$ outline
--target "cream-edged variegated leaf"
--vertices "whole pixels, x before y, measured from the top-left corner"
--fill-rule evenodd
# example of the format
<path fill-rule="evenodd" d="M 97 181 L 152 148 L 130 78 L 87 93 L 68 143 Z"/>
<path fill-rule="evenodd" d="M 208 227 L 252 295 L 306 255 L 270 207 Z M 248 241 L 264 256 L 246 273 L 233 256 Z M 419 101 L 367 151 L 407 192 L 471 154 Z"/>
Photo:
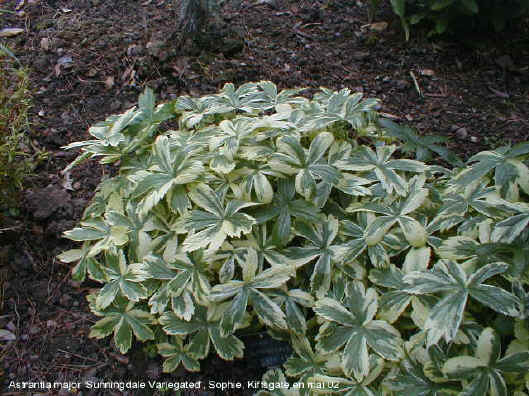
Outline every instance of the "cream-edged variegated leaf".
<path fill-rule="evenodd" d="M 252 226 L 257 223 L 254 218 L 246 214 L 238 211 L 247 207 L 257 205 L 255 203 L 233 200 L 224 205 L 217 193 L 208 186 L 204 185 L 200 185 L 195 190 L 190 193 L 190 197 L 193 202 L 206 210 L 193 210 L 186 219 L 186 228 L 194 233 L 190 233 L 183 243 L 184 250 L 189 251 L 193 251 L 208 246 L 210 251 L 214 251 L 218 250 L 227 237 L 239 237 L 252 231 Z"/>
<path fill-rule="evenodd" d="M 448 261 L 439 261 L 432 271 L 416 271 L 405 275 L 404 282 L 408 284 L 406 291 L 413 294 L 433 294 L 443 291 L 450 291 L 431 310 L 425 325 L 428 335 L 428 346 L 433 345 L 443 338 L 447 341 L 453 340 L 456 335 L 464 314 L 466 303 L 470 297 L 500 313 L 511 316 L 517 316 L 517 297 L 498 287 L 481 283 L 486 280 L 507 270 L 508 266 L 502 263 L 494 263 L 486 265 L 469 276 L 464 272 L 459 263 Z"/>
<path fill-rule="evenodd" d="M 119 298 L 100 313 L 104 318 L 97 322 L 91 330 L 88 337 L 103 338 L 113 332 L 114 334 L 114 341 L 121 353 L 125 353 L 130 349 L 132 342 L 132 335 L 142 341 L 154 339 L 154 333 L 150 327 L 154 320 L 152 315 L 140 309 L 135 308 L 133 303 L 128 303 L 124 298 Z"/>
<path fill-rule="evenodd" d="M 244 282 L 248 282 L 255 278 L 256 272 L 258 268 L 258 259 L 257 252 L 251 248 L 247 248 L 245 256 L 239 263 L 242 268 L 242 279 Z"/>
<path fill-rule="evenodd" d="M 518 353 L 501 358 L 500 342 L 499 337 L 493 329 L 489 327 L 484 329 L 478 339 L 475 356 L 460 356 L 451 358 L 446 361 L 442 368 L 443 373 L 449 377 L 456 378 L 472 379 L 471 383 L 463 392 L 464 395 L 475 396 L 487 394 L 489 391 L 491 395 L 507 395 L 507 386 L 503 375 L 507 373 L 525 373 L 529 367 L 529 351 Z"/>
<path fill-rule="evenodd" d="M 393 145 L 391 146 L 385 146 L 379 145 L 376 149 L 376 153 L 370 148 L 364 146 L 354 154 L 347 163 L 341 162 L 341 169 L 356 171 L 362 171 L 373 170 L 382 187 L 389 195 L 395 191 L 399 196 L 405 196 L 408 191 L 408 183 L 397 171 L 403 171 L 419 173 L 424 172 L 427 168 L 424 163 L 413 160 L 398 159 L 394 160 L 390 158 L 397 147 Z"/>
<path fill-rule="evenodd" d="M 195 372 L 200 370 L 200 363 L 188 353 L 188 345 L 184 346 L 181 338 L 172 335 L 170 342 L 157 344 L 158 353 L 165 358 L 163 365 L 163 372 L 168 373 L 175 371 L 181 364 L 189 371 Z"/>
<path fill-rule="evenodd" d="M 266 289 L 275 288 L 279 287 L 285 283 L 289 280 L 291 276 L 289 272 L 286 268 L 278 267 L 272 267 L 258 274 L 252 279 L 250 283 L 251 287 L 261 289 Z"/>
<path fill-rule="evenodd" d="M 414 271 L 423 271 L 427 269 L 429 265 L 431 259 L 432 249 L 426 246 L 422 246 L 424 247 L 411 248 L 406 255 L 403 267 L 404 272 L 408 273 Z"/>
<path fill-rule="evenodd" d="M 288 174 L 296 173 L 295 180 L 296 191 L 307 200 L 311 200 L 316 195 L 316 180 L 321 180 L 326 183 L 333 185 L 338 183 L 340 176 L 340 172 L 333 166 L 322 162 L 321 159 L 332 143 L 334 139 L 331 133 L 322 132 L 313 140 L 308 150 L 303 147 L 298 140 L 290 136 L 286 136 L 279 139 L 277 145 L 280 152 L 272 156 L 270 164 L 271 167 L 280 171 L 286 167 L 294 169 L 294 172 L 288 172 Z"/>
<path fill-rule="evenodd" d="M 186 336 L 190 339 L 186 349 L 189 355 L 196 359 L 202 359 L 207 356 L 211 343 L 217 352 L 223 359 L 232 360 L 235 358 L 241 358 L 243 354 L 244 344 L 236 337 L 232 335 L 224 337 L 220 334 L 220 327 L 219 318 L 208 318 L 206 309 L 199 306 L 192 318 L 188 321 L 178 317 L 172 312 L 166 312 L 160 318 L 160 323 L 164 331 L 169 335 Z"/>
<path fill-rule="evenodd" d="M 407 284 L 403 281 L 404 273 L 392 264 L 386 269 L 374 269 L 370 271 L 369 276 L 370 281 L 377 285 L 390 289 L 381 295 L 380 300 L 380 306 L 379 317 L 391 323 L 396 321 L 408 306 L 413 296 L 403 290 Z"/>
<path fill-rule="evenodd" d="M 340 303 L 333 299 L 325 297 L 316 301 L 315 305 L 313 309 L 317 314 L 327 320 L 331 321 L 336 322 L 345 326 L 349 326 L 355 319 L 353 315 Z"/>
<path fill-rule="evenodd" d="M 147 289 L 140 283 L 149 277 L 146 273 L 138 270 L 136 266 L 127 265 L 125 256 L 123 250 L 118 250 L 114 252 L 108 252 L 105 256 L 105 274 L 108 280 L 106 285 L 99 291 L 96 302 L 99 308 L 103 309 L 109 306 L 120 292 L 130 300 L 136 302 L 142 299 L 147 298 L 148 294 Z"/>
<path fill-rule="evenodd" d="M 373 320 L 377 310 L 377 295 L 374 289 L 365 289 L 362 283 L 358 281 L 354 281 L 347 284 L 345 292 L 345 300 L 346 306 L 331 298 L 326 297 L 317 301 L 313 309 L 318 315 L 331 323 L 320 328 L 320 332 L 317 337 L 318 342 L 317 346 L 319 350 L 325 353 L 335 351 L 344 346 L 342 354 L 342 366 L 346 374 L 354 376 L 359 382 L 369 374 L 369 349 L 378 354 L 385 359 L 398 360 L 402 353 L 400 347 L 401 340 L 399 332 L 385 321 Z"/>
<path fill-rule="evenodd" d="M 253 309 L 259 318 L 261 320 L 268 326 L 285 330 L 288 329 L 287 323 L 285 319 L 285 314 L 278 305 L 273 302 L 270 298 L 256 289 L 252 289 L 250 293 L 250 302 Z"/>

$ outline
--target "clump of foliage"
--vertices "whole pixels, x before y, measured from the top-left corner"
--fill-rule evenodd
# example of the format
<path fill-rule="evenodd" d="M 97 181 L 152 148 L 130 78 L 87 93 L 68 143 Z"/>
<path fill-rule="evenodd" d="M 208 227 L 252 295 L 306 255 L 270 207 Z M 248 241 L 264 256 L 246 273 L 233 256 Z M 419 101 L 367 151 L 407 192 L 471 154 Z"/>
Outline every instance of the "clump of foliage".
<path fill-rule="evenodd" d="M 279 91 L 272 82 L 248 83 L 237 88 L 227 83 L 220 93 L 199 98 L 183 97 L 157 106 L 149 88 L 140 97 L 138 107 L 110 117 L 88 129 L 94 140 L 69 144 L 84 151 L 75 163 L 93 157 L 105 164 L 119 163 L 119 174 L 103 181 L 78 227 L 65 233 L 65 237 L 83 244 L 58 256 L 62 261 L 76 263 L 72 276 L 81 282 L 87 276 L 103 286 L 88 297 L 92 312 L 101 318 L 92 328 L 90 337 L 103 338 L 111 335 L 122 353 L 127 353 L 134 339 L 154 342 L 164 359 L 163 371 L 171 372 L 181 365 L 192 371 L 200 370 L 200 360 L 212 352 L 227 360 L 243 357 L 244 345 L 239 336 L 249 329 L 266 328 L 272 336 L 291 342 L 294 352 L 281 369 L 270 370 L 262 380 L 269 387 L 260 391 L 260 395 L 296 395 L 344 393 L 348 395 L 526 395 L 529 391 L 529 194 L 528 143 L 478 153 L 464 163 L 438 145 L 439 139 L 422 139 L 412 131 L 377 117 L 377 101 L 345 89 L 338 92 L 323 89 L 310 100 L 297 96 L 298 90 Z M 178 129 L 160 132 L 159 123 L 176 117 Z M 439 156 L 461 166 L 450 170 L 432 161 Z M 288 389 L 287 377 L 299 385 Z M 403 154 L 412 153 L 417 159 L 407 159 Z"/>
<path fill-rule="evenodd" d="M 400 17 L 402 26 L 405 31 L 407 40 L 409 39 L 410 25 L 415 25 L 421 22 L 431 26 L 430 35 L 434 35 L 446 33 L 455 34 L 478 30 L 492 30 L 501 31 L 518 19 L 529 14 L 529 0 L 391 0 L 393 11 Z M 377 4 L 379 0 L 371 0 L 373 7 Z"/>
<path fill-rule="evenodd" d="M 29 154 L 29 140 L 26 135 L 28 127 L 28 111 L 31 106 L 31 94 L 29 88 L 28 71 L 18 65 L 18 61 L 7 47 L 0 44 L 0 207 L 3 211 L 8 208 L 12 208 L 16 201 L 17 195 L 21 188 L 24 180 L 31 172 L 35 162 Z"/>

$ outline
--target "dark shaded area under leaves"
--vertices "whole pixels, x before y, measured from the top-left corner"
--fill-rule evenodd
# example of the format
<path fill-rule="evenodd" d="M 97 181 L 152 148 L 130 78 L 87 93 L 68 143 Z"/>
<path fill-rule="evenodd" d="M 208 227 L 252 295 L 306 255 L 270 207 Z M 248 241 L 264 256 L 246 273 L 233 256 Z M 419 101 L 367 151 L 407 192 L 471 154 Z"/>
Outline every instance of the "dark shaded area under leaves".
<path fill-rule="evenodd" d="M 281 0 L 272 4 L 243 2 L 241 10 L 228 10 L 212 30 L 184 43 L 177 41 L 175 4 L 169 0 L 136 1 L 130 0 L 26 0 L 19 14 L 2 13 L 0 27 L 24 27 L 26 32 L 5 40 L 23 64 L 32 68 L 31 78 L 34 95 L 30 133 L 33 144 L 49 152 L 49 159 L 40 165 L 21 197 L 21 214 L 17 217 L 5 217 L 0 236 L 1 328 L 15 332 L 18 340 L 3 344 L 1 388 L 12 394 L 25 394 L 8 388 L 10 380 L 74 381 L 91 379 L 150 379 L 240 381 L 259 380 L 263 370 L 257 357 L 231 363 L 213 357 L 202 363 L 203 373 L 191 375 L 181 370 L 169 376 L 162 374 L 160 358 L 150 359 L 140 344 L 125 358 L 116 351 L 109 339 L 99 341 L 88 338 L 89 328 L 97 319 L 88 311 L 85 295 L 99 284 L 71 282 L 68 266 L 53 257 L 74 245 L 60 238 L 62 232 L 75 226 L 102 176 L 114 170 L 91 162 L 77 167 L 68 176 L 59 173 L 77 154 L 60 149 L 69 142 L 88 139 L 87 128 L 107 116 L 131 108 L 146 85 L 154 89 L 161 102 L 185 94 L 196 96 L 217 91 L 225 83 L 270 80 L 282 88 L 307 87 L 306 96 L 322 85 L 336 90 L 347 87 L 382 100 L 381 112 L 395 120 L 417 128 L 420 134 L 437 134 L 449 137 L 449 147 L 465 158 L 483 149 L 529 139 L 529 28 L 526 20 L 514 31 L 495 36 L 477 35 L 462 42 L 430 41 L 413 32 L 411 42 L 405 43 L 398 22 L 387 6 L 380 10 L 374 22 L 389 22 L 381 32 L 367 25 L 367 2 L 309 1 Z M 225 392 L 209 390 L 187 392 L 194 395 L 252 394 L 252 390 Z M 14 11 L 18 1 L 3 1 L 1 8 Z M 114 391 L 91 391 L 82 394 L 121 394 Z M 410 72 L 417 78 L 417 88 Z"/>

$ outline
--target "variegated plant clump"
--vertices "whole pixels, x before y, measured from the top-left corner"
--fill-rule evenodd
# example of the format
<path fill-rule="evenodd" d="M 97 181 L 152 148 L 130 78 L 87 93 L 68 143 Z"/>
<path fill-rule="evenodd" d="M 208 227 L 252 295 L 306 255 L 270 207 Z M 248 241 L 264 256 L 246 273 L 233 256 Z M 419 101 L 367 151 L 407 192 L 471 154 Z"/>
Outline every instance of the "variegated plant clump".
<path fill-rule="evenodd" d="M 482 152 L 463 163 L 442 146 L 440 137 L 419 137 L 412 130 L 377 116 L 378 102 L 346 89 L 336 93 L 324 88 L 310 100 L 298 96 L 299 90 L 278 91 L 272 82 L 259 82 L 237 88 L 227 83 L 219 94 L 197 98 L 183 97 L 157 106 L 149 88 L 140 97 L 138 107 L 108 118 L 88 130 L 95 139 L 68 145 L 83 152 L 71 166 L 85 159 L 99 157 L 101 163 L 120 165 L 118 174 L 102 182 L 79 227 L 65 233 L 66 238 L 82 242 L 82 247 L 64 252 L 59 259 L 76 264 L 72 275 L 81 282 L 87 276 L 103 285 L 99 291 L 88 297 L 92 311 L 102 318 L 93 326 L 90 337 L 102 338 L 111 335 L 122 354 L 130 349 L 133 338 L 154 343 L 164 359 L 164 371 L 171 372 L 181 364 L 190 371 L 200 370 L 199 361 L 213 351 L 226 360 L 243 357 L 244 345 L 239 336 L 250 329 L 266 328 L 274 337 L 290 341 L 294 352 L 282 368 L 267 372 L 263 381 L 306 383 L 301 389 L 260 390 L 261 395 L 329 394 L 339 392 L 349 395 L 529 395 L 529 368 L 529 203 L 528 143 Z M 160 124 L 171 118 L 178 129 L 161 131 Z M 438 157 L 456 166 L 451 169 L 429 162 Z"/>

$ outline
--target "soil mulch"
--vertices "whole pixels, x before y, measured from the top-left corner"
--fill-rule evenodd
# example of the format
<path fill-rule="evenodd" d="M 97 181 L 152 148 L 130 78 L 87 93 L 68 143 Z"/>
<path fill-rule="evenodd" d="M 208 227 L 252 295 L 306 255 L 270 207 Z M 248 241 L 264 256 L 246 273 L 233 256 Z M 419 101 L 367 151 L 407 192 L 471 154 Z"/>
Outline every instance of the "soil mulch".
<path fill-rule="evenodd" d="M 68 177 L 59 173 L 77 154 L 60 149 L 64 144 L 88 138 L 87 127 L 112 114 L 124 111 L 134 105 L 145 85 L 154 89 L 160 102 L 185 94 L 197 96 L 218 91 L 224 83 L 272 80 L 281 88 L 308 87 L 304 94 L 311 95 L 320 85 L 337 90 L 347 87 L 382 100 L 381 113 L 414 127 L 422 134 L 436 134 L 448 137 L 448 145 L 464 158 L 484 149 L 529 140 L 529 27 L 526 20 L 515 31 L 494 36 L 477 34 L 462 41 L 430 41 L 414 30 L 410 41 L 405 43 L 399 24 L 387 6 L 380 10 L 375 21 L 388 23 L 370 26 L 367 21 L 367 2 L 278 0 L 274 2 L 243 1 L 241 9 L 228 9 L 214 32 L 202 35 L 199 40 L 182 42 L 176 38 L 176 2 L 171 0 L 7 0 L 0 3 L 0 8 L 14 13 L 0 12 L 0 28 L 13 27 L 25 28 L 24 33 L 4 39 L 23 65 L 30 66 L 34 105 L 32 111 L 30 136 L 34 146 L 49 153 L 47 160 L 40 164 L 22 195 L 20 216 L 5 217 L 0 236 L 0 328 L 15 332 L 17 340 L 2 343 L 0 388 L 8 395 L 41 394 L 69 394 L 67 390 L 23 390 L 8 387 L 11 381 L 92 382 L 116 380 L 167 381 L 240 382 L 245 389 L 249 380 L 258 380 L 269 364 L 258 357 L 237 362 L 225 362 L 213 356 L 202 363 L 203 372 L 192 375 L 181 369 L 170 376 L 162 374 L 160 358 L 151 358 L 141 345 L 122 357 L 109 340 L 88 339 L 89 328 L 98 319 L 89 312 L 85 297 L 97 283 L 76 283 L 70 279 L 70 266 L 59 262 L 54 256 L 74 245 L 60 237 L 62 232 L 75 226 L 102 176 L 113 171 L 92 162 L 76 167 Z M 82 395 L 163 394 L 155 390 L 123 391 L 115 388 L 84 390 Z M 188 395 L 251 395 L 252 389 L 220 390 L 184 391 Z"/>

